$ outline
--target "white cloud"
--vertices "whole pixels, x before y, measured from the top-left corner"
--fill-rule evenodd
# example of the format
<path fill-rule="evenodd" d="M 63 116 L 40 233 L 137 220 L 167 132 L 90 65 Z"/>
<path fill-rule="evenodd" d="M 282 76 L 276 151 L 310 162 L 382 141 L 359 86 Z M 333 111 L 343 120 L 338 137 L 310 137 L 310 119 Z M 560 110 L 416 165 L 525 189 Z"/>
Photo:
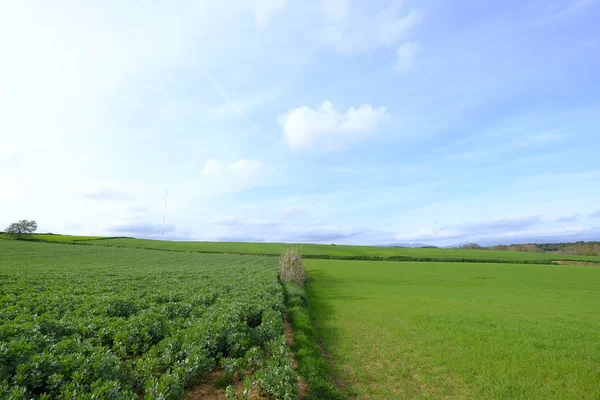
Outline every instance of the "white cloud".
<path fill-rule="evenodd" d="M 245 178 L 251 178 L 256 177 L 263 171 L 263 166 L 261 162 L 257 161 L 244 159 L 241 159 L 231 164 L 230 169 L 233 174 L 240 177 Z"/>
<path fill-rule="evenodd" d="M 234 217 L 218 218 L 212 221 L 211 227 L 212 234 L 217 236 L 217 240 L 234 241 L 254 241 L 300 243 L 339 243 L 368 233 L 367 231 L 356 229 L 346 226 L 340 226 L 320 224 L 302 225 L 292 225 L 267 219 L 255 218 Z"/>
<path fill-rule="evenodd" d="M 422 231 L 406 235 L 398 235 L 396 240 L 421 240 L 423 241 L 449 239 L 460 239 L 464 240 L 478 238 L 499 237 L 503 234 L 508 233 L 514 235 L 526 231 L 531 227 L 541 224 L 543 220 L 538 216 L 526 216 L 528 217 L 514 218 L 483 222 L 465 223 L 442 228 L 438 230 L 428 231 Z"/>
<path fill-rule="evenodd" d="M 201 174 L 208 177 L 218 177 L 223 175 L 226 170 L 224 163 L 218 160 L 208 160 L 205 165 L 201 171 Z"/>
<path fill-rule="evenodd" d="M 282 126 L 286 143 L 292 148 L 300 149 L 319 144 L 329 148 L 339 146 L 345 143 L 359 140 L 377 131 L 380 123 L 386 112 L 386 107 L 373 108 L 369 103 L 356 107 L 351 107 L 341 114 L 335 110 L 331 102 L 325 100 L 317 110 L 313 109 L 307 106 L 296 108 L 278 117 L 278 121 Z"/>
<path fill-rule="evenodd" d="M 422 19 L 422 13 L 418 10 L 410 10 L 401 14 L 395 5 L 373 14 L 360 7 L 351 7 L 350 2 L 346 0 L 325 0 L 323 4 L 323 10 L 325 21 L 320 34 L 323 44 L 330 46 L 340 53 L 345 54 L 353 54 L 382 47 L 389 47 L 394 45 L 404 38 Z"/>
<path fill-rule="evenodd" d="M 416 43 L 408 41 L 401 44 L 397 51 L 397 62 L 394 68 L 398 71 L 408 71 L 412 69 L 414 61 L 415 56 L 418 51 L 418 46 Z"/>
<path fill-rule="evenodd" d="M 213 224 L 222 226 L 241 227 L 273 227 L 280 226 L 281 222 L 269 219 L 259 218 L 255 218 L 233 217 L 229 216 L 227 217 L 223 217 L 217 218 L 213 220 Z"/>
<path fill-rule="evenodd" d="M 280 208 L 280 213 L 283 218 L 296 218 L 304 216 L 308 214 L 308 210 L 304 207 L 297 205 L 288 205 L 290 206 L 285 206 Z"/>
<path fill-rule="evenodd" d="M 260 161 L 250 160 L 243 158 L 228 165 L 220 160 L 208 160 L 201 171 L 201 174 L 206 177 L 217 178 L 237 178 L 248 179 L 258 177 L 263 170 L 263 166 Z"/>
<path fill-rule="evenodd" d="M 424 241 L 437 240 L 452 239 L 461 238 L 464 234 L 463 232 L 455 230 L 425 230 L 407 234 L 401 234 L 396 236 L 396 240 L 403 241 Z"/>

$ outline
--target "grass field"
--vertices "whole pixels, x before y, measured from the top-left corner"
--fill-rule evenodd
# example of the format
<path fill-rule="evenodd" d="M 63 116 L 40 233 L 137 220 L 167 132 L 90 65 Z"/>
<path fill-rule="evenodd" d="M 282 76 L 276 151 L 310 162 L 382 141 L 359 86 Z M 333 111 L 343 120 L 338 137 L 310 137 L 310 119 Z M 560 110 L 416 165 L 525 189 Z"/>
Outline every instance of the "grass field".
<path fill-rule="evenodd" d="M 94 246 L 78 246 L 7 240 L 0 240 L 0 399 L 139 399 L 182 399 L 186 389 L 193 386 L 218 366 L 225 372 L 225 387 L 233 376 L 253 371 L 254 386 L 269 398 L 282 398 L 295 391 L 295 376 L 285 343 L 282 313 L 285 308 L 283 291 L 277 279 L 277 261 L 273 258 L 232 255 L 214 255 Z"/>
<path fill-rule="evenodd" d="M 269 243 L 219 242 L 182 242 L 124 238 L 102 238 L 90 236 L 34 235 L 34 239 L 54 242 L 105 245 L 172 251 L 222 253 L 253 254 L 278 255 L 290 246 L 301 247 L 302 254 L 306 257 L 316 256 L 343 257 L 405 257 L 414 259 L 452 261 L 474 260 L 508 262 L 512 261 L 521 262 L 540 262 L 556 260 L 572 260 L 577 261 L 600 262 L 600 256 L 582 256 L 563 254 L 503 251 L 460 249 L 408 248 L 376 246 L 364 246 L 305 244 Z"/>
<path fill-rule="evenodd" d="M 306 260 L 310 279 L 307 291 L 315 319 L 339 381 L 351 397 L 361 399 L 600 399 L 600 268 L 596 266 L 570 266 L 446 263 L 377 262 L 324 260 Z"/>
<path fill-rule="evenodd" d="M 287 287 L 288 303 L 277 277 L 277 258 L 230 254 L 205 254 L 214 252 L 276 255 L 290 244 L 178 242 L 85 236 L 35 235 L 36 241 L 0 240 L 0 398 L 22 399 L 47 398 L 183 399 L 187 390 L 218 370 L 225 371 L 225 385 L 231 383 L 240 391 L 241 376 L 250 371 L 255 389 L 270 399 L 286 398 L 282 393 L 295 391 L 295 376 L 283 337 L 283 316 L 286 306 L 298 338 L 292 346 L 299 362 L 298 370 L 313 390 L 311 399 L 343 399 L 339 391 L 329 383 L 329 371 L 349 398 L 368 399 L 600 399 L 600 265 L 509 264 L 505 263 L 567 258 L 589 261 L 597 258 L 534 253 L 473 250 L 419 249 L 354 246 L 303 245 L 304 255 L 343 257 L 390 257 L 400 255 L 424 259 L 435 258 L 438 262 L 395 262 L 312 259 L 305 260 L 310 281 L 305 292 Z M 326 352 L 331 372 L 314 342 L 318 339 Z M 316 323 L 316 332 L 311 323 L 309 309 Z M 484 259 L 485 263 L 457 261 Z M 497 257 L 503 264 L 491 263 Z"/>

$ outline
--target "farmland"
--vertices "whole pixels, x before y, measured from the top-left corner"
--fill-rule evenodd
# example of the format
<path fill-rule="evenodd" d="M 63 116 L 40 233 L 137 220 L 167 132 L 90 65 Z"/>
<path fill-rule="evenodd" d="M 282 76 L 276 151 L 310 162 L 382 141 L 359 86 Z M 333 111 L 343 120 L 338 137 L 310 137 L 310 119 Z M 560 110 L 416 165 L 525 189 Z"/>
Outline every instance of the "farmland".
<path fill-rule="evenodd" d="M 307 260 L 306 265 L 310 278 L 308 293 L 315 320 L 340 382 L 352 398 L 367 399 L 600 399 L 600 268 L 593 266 L 568 266 L 450 263 L 411 263 L 320 260 Z"/>
<path fill-rule="evenodd" d="M 0 244 L 0 398 L 117 399 L 178 399 L 212 370 L 220 368 L 232 375 L 250 370 L 261 393 L 270 398 L 288 398 L 294 392 L 296 376 L 292 370 L 283 334 L 282 312 L 284 308 L 283 291 L 277 279 L 277 265 L 274 259 L 229 255 L 207 255 L 89 246 L 74 246 L 2 240 Z"/>
<path fill-rule="evenodd" d="M 234 243 L 174 242 L 88 236 L 34 235 L 32 241 L 0 240 L 0 399 L 192 399 L 198 388 L 211 387 L 223 398 L 234 399 L 244 391 L 265 399 L 292 399 L 298 396 L 298 374 L 307 384 L 300 397 L 314 399 L 548 399 L 600 398 L 600 268 L 597 257 L 569 256 L 564 254 L 452 249 L 411 249 L 387 247 L 302 245 L 309 281 L 305 290 L 278 282 L 278 252 L 291 245 L 275 243 Z M 295 329 L 295 341 L 284 337 L 285 313 Z M 549 265 L 555 259 L 586 261 L 589 265 Z M 405 255 L 422 261 L 384 261 Z M 296 354 L 297 366 L 289 358 L 290 349 Z"/>
<path fill-rule="evenodd" d="M 268 243 L 222 242 L 167 241 L 129 238 L 106 238 L 91 236 L 33 235 L 34 239 L 53 242 L 125 247 L 172 251 L 210 253 L 225 253 L 267 255 L 277 256 L 283 250 L 292 246 L 300 248 L 304 257 L 313 258 L 389 258 L 410 261 L 447 261 L 455 262 L 459 261 L 472 262 L 528 262 L 549 263 L 554 260 L 567 260 L 593 262 L 600 262 L 600 256 L 582 256 L 566 254 L 486 250 L 427 248 L 404 248 L 396 247 L 310 244 Z"/>

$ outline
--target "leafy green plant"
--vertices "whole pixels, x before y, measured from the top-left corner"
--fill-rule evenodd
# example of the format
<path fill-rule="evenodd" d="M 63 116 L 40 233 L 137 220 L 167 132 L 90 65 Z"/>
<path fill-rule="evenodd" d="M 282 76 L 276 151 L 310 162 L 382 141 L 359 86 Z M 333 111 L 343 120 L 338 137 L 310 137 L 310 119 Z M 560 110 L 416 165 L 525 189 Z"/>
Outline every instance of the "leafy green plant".
<path fill-rule="evenodd" d="M 255 374 L 256 380 L 260 388 L 262 394 L 272 399 L 283 400 L 291 400 L 297 395 L 296 391 L 296 387 L 298 380 L 297 376 L 292 366 L 292 361 L 288 356 L 289 350 L 285 342 L 285 338 L 283 335 L 267 344 L 267 351 L 269 355 L 265 362 L 264 367 Z"/>
<path fill-rule="evenodd" d="M 37 399 L 47 397 L 59 399 L 118 398 L 137 398 L 137 392 L 149 399 L 182 399 L 187 387 L 193 386 L 221 362 L 224 370 L 229 367 L 234 378 L 241 379 L 248 373 L 263 368 L 270 353 L 265 351 L 268 342 L 283 334 L 282 313 L 285 307 L 283 292 L 277 277 L 276 259 L 228 255 L 206 255 L 193 253 L 165 252 L 110 247 L 57 245 L 38 242 L 2 240 L 0 244 L 0 273 L 3 277 L 0 298 L 0 398 L 16 398 Z"/>

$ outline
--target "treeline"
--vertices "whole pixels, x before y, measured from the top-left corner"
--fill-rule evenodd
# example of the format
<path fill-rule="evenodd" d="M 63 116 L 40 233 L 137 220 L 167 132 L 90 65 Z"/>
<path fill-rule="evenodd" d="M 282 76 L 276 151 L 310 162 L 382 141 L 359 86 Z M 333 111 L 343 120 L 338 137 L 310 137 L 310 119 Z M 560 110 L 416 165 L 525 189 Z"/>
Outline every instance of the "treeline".
<path fill-rule="evenodd" d="M 509 251 L 530 252 L 555 252 L 563 254 L 594 256 L 600 255 L 600 242 L 595 241 L 591 242 L 587 242 L 579 241 L 581 242 L 569 243 L 545 243 L 539 244 L 535 243 L 531 244 L 523 244 L 501 245 L 486 247 L 484 249 Z"/>

